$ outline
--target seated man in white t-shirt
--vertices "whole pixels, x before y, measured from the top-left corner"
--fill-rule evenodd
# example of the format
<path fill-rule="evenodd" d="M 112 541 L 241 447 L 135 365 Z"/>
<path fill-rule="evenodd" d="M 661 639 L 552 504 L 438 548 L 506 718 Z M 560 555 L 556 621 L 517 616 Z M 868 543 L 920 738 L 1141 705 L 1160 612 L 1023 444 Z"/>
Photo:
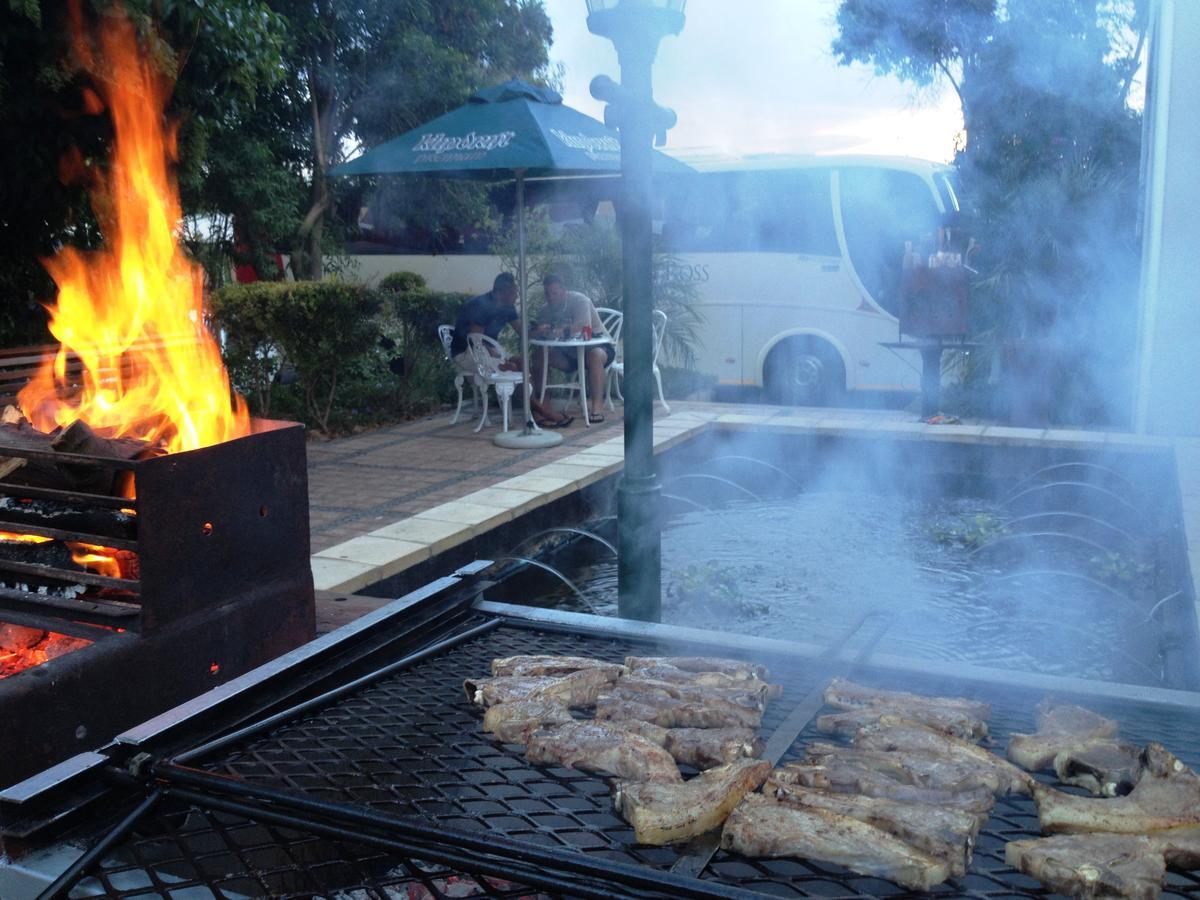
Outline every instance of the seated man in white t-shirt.
<path fill-rule="evenodd" d="M 548 274 L 543 280 L 546 304 L 535 333 L 542 336 L 561 333 L 561 329 L 568 327 L 572 335 L 589 330 L 593 338 L 609 338 L 608 343 L 588 348 L 585 354 L 585 363 L 587 371 L 589 403 L 588 418 L 592 424 L 604 421 L 603 411 L 605 371 L 615 357 L 616 349 L 590 298 L 580 292 L 567 290 L 563 278 L 556 274 Z M 576 353 L 553 349 L 549 353 L 548 362 L 550 366 L 568 373 L 574 373 L 578 365 Z"/>

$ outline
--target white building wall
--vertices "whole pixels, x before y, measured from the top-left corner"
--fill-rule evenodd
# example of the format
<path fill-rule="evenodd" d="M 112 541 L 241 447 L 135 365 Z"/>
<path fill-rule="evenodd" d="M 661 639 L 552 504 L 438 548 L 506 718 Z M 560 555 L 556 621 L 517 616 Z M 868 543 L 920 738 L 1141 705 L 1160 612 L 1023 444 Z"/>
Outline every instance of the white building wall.
<path fill-rule="evenodd" d="M 1143 260 L 1141 291 L 1141 321 L 1134 417 L 1135 431 L 1167 435 L 1200 435 L 1200 0 L 1157 0 L 1154 7 L 1148 73 Z"/>

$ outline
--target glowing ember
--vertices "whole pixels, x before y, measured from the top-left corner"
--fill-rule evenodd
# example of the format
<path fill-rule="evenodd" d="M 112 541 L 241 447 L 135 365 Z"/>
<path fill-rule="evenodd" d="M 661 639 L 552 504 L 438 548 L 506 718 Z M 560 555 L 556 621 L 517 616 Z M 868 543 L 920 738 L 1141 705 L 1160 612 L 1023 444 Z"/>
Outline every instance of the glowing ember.
<path fill-rule="evenodd" d="M 31 543 L 37 544 L 49 542 L 53 538 L 37 535 L 0 531 L 0 542 Z"/>
<path fill-rule="evenodd" d="M 117 578 L 136 577 L 136 555 L 128 551 L 118 551 L 111 548 L 78 542 L 66 542 L 72 553 L 72 561 L 86 570 L 102 576 Z"/>
<path fill-rule="evenodd" d="M 91 644 L 89 640 L 48 631 L 4 624 L 0 624 L 0 679 L 6 678 L 17 673 Z"/>
<path fill-rule="evenodd" d="M 202 269 L 185 257 L 174 235 L 181 217 L 177 189 L 168 167 L 176 158 L 175 131 L 165 126 L 162 113 L 171 87 L 139 52 L 134 30 L 125 17 L 108 18 L 94 48 L 84 35 L 77 15 L 74 50 L 110 111 L 115 131 L 110 169 L 99 180 L 92 199 L 109 247 L 88 254 L 68 247 L 44 263 L 60 289 L 56 305 L 50 307 L 52 332 L 62 345 L 55 360 L 46 364 L 19 394 L 19 405 L 31 422 L 45 432 L 81 419 L 105 437 L 127 436 L 165 444 L 170 453 L 198 448 L 250 433 L 249 416 L 242 398 L 233 397 L 216 343 L 203 324 Z M 83 364 L 82 390 L 74 394 L 66 373 L 68 352 L 77 355 Z"/>

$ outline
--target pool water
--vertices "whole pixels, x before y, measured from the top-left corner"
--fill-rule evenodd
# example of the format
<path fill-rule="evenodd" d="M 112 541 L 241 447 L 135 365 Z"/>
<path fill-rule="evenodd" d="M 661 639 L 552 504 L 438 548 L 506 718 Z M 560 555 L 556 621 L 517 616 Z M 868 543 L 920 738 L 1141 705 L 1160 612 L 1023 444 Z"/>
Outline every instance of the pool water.
<path fill-rule="evenodd" d="M 662 536 L 663 622 L 829 646 L 839 641 L 867 613 L 882 613 L 889 621 L 878 650 L 908 657 L 962 662 L 1001 669 L 1160 685 L 1159 624 L 1148 612 L 1147 592 L 1150 567 L 1139 561 L 1107 557 L 1086 547 L 1039 546 L 1039 540 L 986 544 L 1005 533 L 1005 509 L 992 501 L 959 497 L 922 498 L 843 490 L 805 492 L 777 499 L 733 501 L 709 510 L 689 509 L 669 517 Z M 617 569 L 611 556 L 574 567 L 556 563 L 581 592 L 583 601 L 562 585 L 532 602 L 616 615 Z"/>

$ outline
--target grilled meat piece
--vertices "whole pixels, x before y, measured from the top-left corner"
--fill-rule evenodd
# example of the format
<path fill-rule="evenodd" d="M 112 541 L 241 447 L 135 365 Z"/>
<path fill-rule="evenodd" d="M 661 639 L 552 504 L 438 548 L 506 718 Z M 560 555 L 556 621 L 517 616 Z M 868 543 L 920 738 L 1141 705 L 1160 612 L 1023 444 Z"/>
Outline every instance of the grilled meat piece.
<path fill-rule="evenodd" d="M 676 700 L 672 698 L 643 695 L 637 700 L 628 700 L 610 693 L 601 694 L 596 703 L 596 719 L 601 720 L 640 720 L 668 728 L 680 727 L 711 728 L 741 727 L 756 728 L 761 724 L 762 712 L 758 710 L 751 710 L 726 701 L 713 700 L 697 702 Z"/>
<path fill-rule="evenodd" d="M 643 666 L 633 670 L 629 670 L 627 674 L 634 677 L 680 684 L 685 684 L 703 687 L 738 688 L 745 690 L 764 690 L 767 697 L 771 700 L 782 695 L 783 690 L 782 685 L 768 683 L 755 677 L 739 677 L 719 672 L 689 672 L 672 665 L 661 664 Z"/>
<path fill-rule="evenodd" d="M 596 668 L 611 673 L 609 680 L 613 680 L 620 675 L 623 667 L 619 664 L 586 657 L 534 655 L 521 655 L 509 657 L 492 659 L 491 672 L 493 677 L 516 676 L 557 676 L 569 674 L 580 670 Z"/>
<path fill-rule="evenodd" d="M 641 736 L 655 744 L 665 749 L 668 739 L 669 729 L 648 722 L 631 719 L 625 720 L 614 720 L 603 722 L 607 726 L 630 732 Z"/>
<path fill-rule="evenodd" d="M 976 837 L 982 824 L 982 817 L 959 810 L 914 804 L 850 794 L 843 794 L 784 784 L 768 779 L 766 792 L 785 803 L 821 809 L 871 824 L 946 863 L 952 875 L 964 875 L 971 862 Z"/>
<path fill-rule="evenodd" d="M 498 739 L 507 743 L 524 743 L 527 733 L 544 725 L 550 726 L 563 724 L 573 721 L 569 711 L 564 704 L 552 701 L 520 700 L 489 707 L 485 713 L 483 725 L 484 731 L 494 734 Z"/>
<path fill-rule="evenodd" d="M 637 842 L 642 844 L 661 845 L 681 841 L 706 832 L 720 825 L 746 794 L 759 787 L 771 769 L 769 762 L 753 760 L 739 760 L 707 771 L 681 784 L 616 781 L 613 792 L 614 805 L 634 829 Z"/>
<path fill-rule="evenodd" d="M 833 678 L 824 692 L 824 699 L 827 704 L 839 709 L 858 709 L 870 707 L 884 707 L 895 711 L 898 715 L 907 716 L 914 709 L 932 709 L 958 712 L 985 722 L 990 717 L 990 707 L 987 703 L 961 698 L 938 697 L 871 688 L 838 678 Z"/>
<path fill-rule="evenodd" d="M 902 802 L 957 809 L 980 817 L 982 823 L 995 803 L 994 793 L 986 788 L 975 788 L 959 791 L 924 787 L 896 779 L 868 767 L 830 757 L 817 764 L 791 763 L 773 772 L 772 779 L 782 784 L 794 784 L 843 793 L 859 794 Z"/>
<path fill-rule="evenodd" d="M 795 806 L 758 794 L 751 794 L 744 799 L 726 821 L 721 842 L 723 848 L 755 858 L 795 857 L 842 865 L 857 873 L 885 878 L 913 890 L 928 890 L 949 877 L 949 868 L 944 862 L 926 854 L 883 830 L 872 825 L 822 809 Z"/>
<path fill-rule="evenodd" d="M 1060 780 L 1067 784 L 1083 787 L 1095 795 L 1113 797 L 1128 794 L 1140 779 L 1142 771 L 1142 753 L 1140 747 L 1126 742 L 1107 738 L 1098 738 L 1064 748 L 1054 757 L 1053 767 Z"/>
<path fill-rule="evenodd" d="M 764 711 L 766 704 L 765 686 L 757 689 L 743 689 L 685 685 L 628 676 L 619 679 L 609 690 L 613 695 L 639 702 L 643 697 L 700 703 L 711 702 L 730 703 L 759 712 Z"/>
<path fill-rule="evenodd" d="M 559 765 L 591 772 L 602 772 L 632 781 L 654 781 L 681 782 L 682 778 L 672 757 L 662 748 L 642 736 L 596 722 L 574 722 L 532 733 L 527 740 L 526 757 L 532 764 Z"/>
<path fill-rule="evenodd" d="M 1008 865 L 1037 879 L 1056 892 L 1078 897 L 1121 897 L 1152 900 L 1160 895 L 1165 873 L 1165 862 L 1162 853 L 1155 853 L 1151 840 L 1143 835 L 1079 834 L 1009 842 L 1005 848 L 1005 860 Z"/>
<path fill-rule="evenodd" d="M 751 728 L 673 728 L 666 730 L 664 747 L 679 763 L 703 770 L 727 764 L 743 758 L 756 758 L 762 754 L 765 744 Z"/>
<path fill-rule="evenodd" d="M 1115 737 L 1118 732 L 1118 723 L 1079 706 L 1057 703 L 1048 699 L 1041 702 L 1036 711 L 1037 732 L 1033 734 L 1012 734 L 1007 750 L 1007 756 L 1013 762 L 1030 771 L 1038 771 L 1050 767 L 1056 755 L 1062 750 L 1090 739 Z"/>
<path fill-rule="evenodd" d="M 899 719 L 883 716 L 877 724 L 861 728 L 853 740 L 856 748 L 901 751 L 906 755 L 917 752 L 943 756 L 954 761 L 975 765 L 981 773 L 998 778 L 997 794 L 1030 794 L 1034 784 L 1032 777 L 1012 764 L 976 744 L 946 735 L 929 728 Z"/>
<path fill-rule="evenodd" d="M 956 710 L 912 706 L 900 712 L 882 706 L 863 708 L 819 716 L 816 721 L 816 729 L 823 733 L 851 737 L 862 727 L 878 723 L 879 719 L 885 715 L 900 716 L 949 735 L 971 741 L 983 739 L 989 735 L 986 722 Z"/>
<path fill-rule="evenodd" d="M 830 759 L 849 762 L 874 770 L 898 781 L 923 787 L 941 789 L 956 792 L 982 788 L 994 794 L 1000 791 L 1006 782 L 992 769 L 979 765 L 976 761 L 957 758 L 945 752 L 932 752 L 926 749 L 896 752 L 886 747 L 875 748 L 847 747 L 811 741 L 805 748 L 805 760 L 828 764 Z"/>
<path fill-rule="evenodd" d="M 625 660 L 625 666 L 631 673 L 637 670 L 660 665 L 667 665 L 686 672 L 701 673 L 715 672 L 740 679 L 756 678 L 762 681 L 767 681 L 769 677 L 768 669 L 764 666 L 738 660 L 708 657 L 641 657 L 627 656 Z"/>
<path fill-rule="evenodd" d="M 582 669 L 563 676 L 521 676 L 469 679 L 464 682 L 464 689 L 469 700 L 477 705 L 488 707 L 498 704 L 520 700 L 545 700 L 561 702 L 572 708 L 587 708 L 594 706 L 599 692 L 617 677 L 603 669 Z"/>
<path fill-rule="evenodd" d="M 1075 796 L 1041 785 L 1035 787 L 1034 796 L 1042 829 L 1048 833 L 1106 832 L 1143 834 L 1181 826 L 1200 824 L 1200 777 L 1159 744 L 1151 743 L 1142 752 L 1142 775 L 1131 792 L 1123 797 L 1097 799 Z"/>

